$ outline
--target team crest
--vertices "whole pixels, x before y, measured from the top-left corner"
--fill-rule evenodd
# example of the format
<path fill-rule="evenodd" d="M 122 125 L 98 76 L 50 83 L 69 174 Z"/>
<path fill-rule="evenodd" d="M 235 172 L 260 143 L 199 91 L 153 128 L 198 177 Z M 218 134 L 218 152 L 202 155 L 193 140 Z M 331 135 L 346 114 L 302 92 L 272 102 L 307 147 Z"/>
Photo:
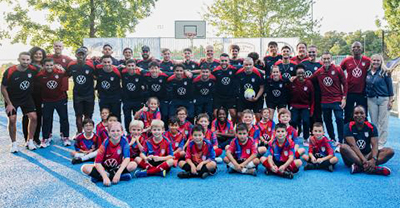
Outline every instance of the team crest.
<path fill-rule="evenodd" d="M 293 67 L 290 67 L 290 71 L 293 71 Z"/>
<path fill-rule="evenodd" d="M 331 74 L 334 75 L 335 75 L 335 71 L 332 71 Z"/>
<path fill-rule="evenodd" d="M 178 147 L 179 146 L 179 142 L 176 142 L 175 145 L 175 147 Z"/>
<path fill-rule="evenodd" d="M 135 82 L 138 82 L 140 80 L 137 78 L 135 78 Z"/>
<path fill-rule="evenodd" d="M 304 91 L 308 91 L 306 90 L 308 89 L 306 85 L 304 88 Z"/>
<path fill-rule="evenodd" d="M 170 70 L 173 70 L 173 66 L 172 67 L 171 65 Z"/>
<path fill-rule="evenodd" d="M 32 76 L 31 72 L 30 74 L 29 72 L 27 76 L 29 77 L 27 78 L 29 78 L 33 77 Z"/>
<path fill-rule="evenodd" d="M 368 132 L 364 132 L 365 137 L 368 138 L 369 137 L 369 133 Z"/>
<path fill-rule="evenodd" d="M 195 67 L 194 63 L 192 66 L 193 70 Z"/>
<path fill-rule="evenodd" d="M 232 75 L 232 71 L 229 71 L 229 75 Z"/>
<path fill-rule="evenodd" d="M 211 87 L 212 83 L 210 83 L 207 85 Z"/>
<path fill-rule="evenodd" d="M 65 63 L 67 61 L 64 59 L 62 59 L 62 62 Z"/>
<path fill-rule="evenodd" d="M 203 162 L 204 161 L 206 160 L 206 156 L 204 154 L 202 157 Z"/>
<path fill-rule="evenodd" d="M 159 82 L 162 83 L 162 80 L 160 78 Z"/>
<path fill-rule="evenodd" d="M 255 82 L 255 78 L 252 78 L 251 81 L 254 82 Z"/>
<path fill-rule="evenodd" d="M 186 135 L 188 134 L 188 130 L 186 130 L 184 131 Z"/>
<path fill-rule="evenodd" d="M 322 152 L 325 152 L 326 148 L 325 150 L 325 147 L 321 147 Z"/>
<path fill-rule="evenodd" d="M 117 152 L 118 155 L 122 154 L 121 153 L 121 149 L 118 149 Z"/>
<path fill-rule="evenodd" d="M 165 149 L 161 149 L 161 154 L 164 155 L 165 153 Z"/>
<path fill-rule="evenodd" d="M 89 74 L 89 70 L 85 70 L 85 73 L 88 74 Z"/>
<path fill-rule="evenodd" d="M 282 88 L 284 86 L 281 84 L 279 84 L 279 88 Z"/>
<path fill-rule="evenodd" d="M 114 81 L 114 77 L 110 77 L 110 80 L 113 81 Z"/>
<path fill-rule="evenodd" d="M 317 71 L 318 69 L 318 67 L 314 67 L 314 70 Z"/>
<path fill-rule="evenodd" d="M 60 77 L 57 75 L 55 75 L 55 79 L 58 79 Z"/>
<path fill-rule="evenodd" d="M 365 66 L 365 62 L 362 62 L 362 66 Z"/>
<path fill-rule="evenodd" d="M 284 155 L 287 156 L 288 156 L 288 151 L 284 151 Z"/>
<path fill-rule="evenodd" d="M 246 152 L 248 154 L 250 154 L 250 149 L 247 149 Z"/>
<path fill-rule="evenodd" d="M 184 81 L 184 85 L 187 85 L 187 83 L 188 82 Z"/>

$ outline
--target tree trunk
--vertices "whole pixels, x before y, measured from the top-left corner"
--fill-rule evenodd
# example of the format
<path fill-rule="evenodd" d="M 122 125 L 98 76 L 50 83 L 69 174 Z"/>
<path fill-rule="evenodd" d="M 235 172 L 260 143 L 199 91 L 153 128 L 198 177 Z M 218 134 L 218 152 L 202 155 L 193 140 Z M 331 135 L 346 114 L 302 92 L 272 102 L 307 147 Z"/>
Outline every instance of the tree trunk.
<path fill-rule="evenodd" d="M 89 36 L 90 38 L 94 38 L 96 37 L 95 34 L 96 33 L 95 28 L 95 9 L 94 0 L 90 0 L 90 17 L 89 15 L 90 23 L 90 32 Z"/>

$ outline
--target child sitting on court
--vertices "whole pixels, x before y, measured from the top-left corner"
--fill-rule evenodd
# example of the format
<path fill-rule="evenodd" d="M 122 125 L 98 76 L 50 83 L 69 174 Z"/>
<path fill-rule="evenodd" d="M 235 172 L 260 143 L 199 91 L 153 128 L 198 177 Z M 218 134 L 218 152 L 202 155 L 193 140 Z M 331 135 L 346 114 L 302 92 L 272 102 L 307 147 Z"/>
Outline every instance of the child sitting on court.
<path fill-rule="evenodd" d="M 313 124 L 312 134 L 314 135 L 310 139 L 308 155 L 304 154 L 303 158 L 307 163 L 304 168 L 304 170 L 323 169 L 333 172 L 334 168 L 334 165 L 338 162 L 338 158 L 334 156 L 334 151 L 330 143 L 331 142 L 328 138 L 324 136 L 324 129 L 322 123 L 318 122 Z"/>
<path fill-rule="evenodd" d="M 184 107 L 178 107 L 176 111 L 176 115 L 179 120 L 179 130 L 183 133 L 184 133 L 187 138 L 189 138 L 191 131 L 193 127 L 193 125 L 190 121 L 186 120 L 188 116 L 188 113 L 186 108 Z"/>
<path fill-rule="evenodd" d="M 267 153 L 260 159 L 261 163 L 265 166 L 267 175 L 271 174 L 275 174 L 285 178 L 293 179 L 293 173 L 297 173 L 302 163 L 300 159 L 294 159 L 294 144 L 292 140 L 287 136 L 286 124 L 278 123 L 275 127 L 275 135 L 269 144 Z"/>
<path fill-rule="evenodd" d="M 226 156 L 223 161 L 227 164 L 230 173 L 235 172 L 257 176 L 257 171 L 256 167 L 257 167 L 259 163 L 259 159 L 257 157 L 257 151 L 255 143 L 253 139 L 248 136 L 247 127 L 245 123 L 239 123 L 236 128 L 236 137 L 231 142 L 226 152 Z"/>
<path fill-rule="evenodd" d="M 155 175 L 157 175 L 165 177 L 167 172 L 173 165 L 173 155 L 172 146 L 169 140 L 163 136 L 164 130 L 164 122 L 160 120 L 153 120 L 151 124 L 151 131 L 152 135 L 143 145 L 144 148 L 142 153 L 140 153 L 140 157 L 137 157 L 135 161 L 136 161 L 140 168 L 144 170 L 136 171 L 134 175 L 137 177 L 145 177 Z"/>
<path fill-rule="evenodd" d="M 106 125 L 107 126 L 98 133 L 96 132 L 98 137 L 97 144 L 97 148 L 99 148 L 104 141 L 109 137 L 108 130 L 109 130 L 108 126 L 113 123 L 118 122 L 118 120 L 117 116 L 113 115 L 114 114 L 109 114 L 107 118 Z"/>
<path fill-rule="evenodd" d="M 260 137 L 260 146 L 266 146 L 271 139 L 273 135 L 275 126 L 275 122 L 274 121 L 270 119 L 270 110 L 267 108 L 263 108 L 261 111 L 261 119 L 257 124 L 258 128 L 259 126 L 261 136 Z"/>
<path fill-rule="evenodd" d="M 290 124 L 291 118 L 291 114 L 289 110 L 285 109 L 280 109 L 278 113 L 278 117 L 279 123 L 285 124 L 286 125 L 287 133 L 287 137 L 292 140 L 295 144 L 295 158 L 298 159 L 305 153 L 305 149 L 299 147 L 299 143 L 300 143 L 297 130 L 292 126 Z"/>
<path fill-rule="evenodd" d="M 108 123 L 109 137 L 104 142 L 98 150 L 96 158 L 94 164 L 89 164 L 83 165 L 81 169 L 84 174 L 91 176 L 93 182 L 97 182 L 103 179 L 103 184 L 110 187 L 111 183 L 117 184 L 121 180 L 129 181 L 132 177 L 130 173 L 131 172 L 136 169 L 137 165 L 136 163 L 130 161 L 130 156 L 129 145 L 127 139 L 123 135 L 123 129 L 122 124 L 118 122 Z"/>
<path fill-rule="evenodd" d="M 217 109 L 217 118 L 212 122 L 211 127 L 211 131 L 215 133 L 217 137 L 218 143 L 219 148 L 224 149 L 231 141 L 234 137 L 235 136 L 233 127 L 233 123 L 227 118 L 228 113 L 226 109 L 224 107 L 220 107 L 222 108 Z"/>
<path fill-rule="evenodd" d="M 168 125 L 169 129 L 168 131 L 164 132 L 163 136 L 168 139 L 171 143 L 173 151 L 174 161 L 174 166 L 175 168 L 178 162 L 178 161 L 185 158 L 184 146 L 186 141 L 186 137 L 183 133 L 178 130 L 179 126 L 179 121 L 177 117 L 176 116 L 172 116 L 169 120 L 169 121 Z"/>
<path fill-rule="evenodd" d="M 201 125 L 196 125 L 193 129 L 192 139 L 189 142 L 188 146 L 186 150 L 186 161 L 179 161 L 179 167 L 183 169 L 183 172 L 178 173 L 178 178 L 185 178 L 198 177 L 205 178 L 210 175 L 212 175 L 216 172 L 217 166 L 215 160 L 214 162 L 215 156 L 215 152 L 212 144 L 206 139 L 204 139 L 204 129 Z"/>
<path fill-rule="evenodd" d="M 160 104 L 158 98 L 154 97 L 150 97 L 147 101 L 145 106 L 135 113 L 135 119 L 143 121 L 144 125 L 144 132 L 148 132 L 150 129 L 150 127 L 152 120 L 156 119 L 159 120 L 161 119 L 161 113 L 159 109 Z"/>
<path fill-rule="evenodd" d="M 110 110 L 108 108 L 104 108 L 102 109 L 101 110 L 101 115 L 100 113 L 101 118 L 101 122 L 99 122 L 96 126 L 96 133 L 98 136 L 102 135 L 104 131 L 108 131 L 106 130 L 107 126 L 107 120 L 110 114 Z"/>
<path fill-rule="evenodd" d="M 252 110 L 246 109 L 242 112 L 242 122 L 247 125 L 246 126 L 248 130 L 248 136 L 252 138 L 256 145 L 257 150 L 259 155 L 264 155 L 264 154 L 267 150 L 268 149 L 264 146 L 259 146 L 260 139 L 261 135 L 260 134 L 260 130 L 257 125 L 253 125 L 254 118 L 254 114 Z"/>
<path fill-rule="evenodd" d="M 215 133 L 210 130 L 209 127 L 210 121 L 209 123 L 209 118 L 208 114 L 204 113 L 202 113 L 197 116 L 197 124 L 202 126 L 204 128 L 205 136 L 204 134 L 205 139 L 209 140 L 213 146 L 213 149 L 214 147 L 216 157 L 215 160 L 217 163 L 221 163 L 223 158 L 219 157 L 222 154 L 223 150 L 218 147 L 218 141 Z"/>
<path fill-rule="evenodd" d="M 72 164 L 78 164 L 92 159 L 96 157 L 97 153 L 96 149 L 98 148 L 96 146 L 98 138 L 97 135 L 93 133 L 94 125 L 94 121 L 89 118 L 85 118 L 87 119 L 84 119 L 82 124 L 83 129 L 83 133 L 78 134 L 75 138 L 75 142 L 74 147 L 75 147 L 75 151 L 71 152 L 71 156 L 73 157 L 72 161 Z"/>
<path fill-rule="evenodd" d="M 131 161 L 134 161 L 136 157 L 139 157 L 141 152 L 143 151 L 143 143 L 146 141 L 147 137 L 143 132 L 144 125 L 142 121 L 138 120 L 134 120 L 130 122 L 129 127 L 129 133 L 130 133 L 127 137 L 128 143 L 129 141 L 130 151 L 130 155 Z"/>

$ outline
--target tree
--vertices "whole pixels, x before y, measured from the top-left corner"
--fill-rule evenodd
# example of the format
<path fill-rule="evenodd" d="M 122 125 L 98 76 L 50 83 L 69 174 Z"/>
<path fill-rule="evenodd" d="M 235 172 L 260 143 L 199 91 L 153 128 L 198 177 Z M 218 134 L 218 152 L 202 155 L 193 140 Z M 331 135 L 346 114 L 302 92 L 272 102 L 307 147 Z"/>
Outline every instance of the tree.
<path fill-rule="evenodd" d="M 213 4 L 207 7 L 203 17 L 210 24 L 218 28 L 217 36 L 231 36 L 236 38 L 241 37 L 298 37 L 307 38 L 316 33 L 316 31 L 319 27 L 319 20 L 312 21 L 310 11 L 313 0 L 293 0 L 289 1 L 285 0 L 216 0 Z"/>
<path fill-rule="evenodd" d="M 3 16 L 7 24 L 8 28 L 0 32 L 4 36 L 15 34 L 12 38 L 12 43 L 22 43 L 40 46 L 48 49 L 56 39 L 63 41 L 65 45 L 75 48 L 81 46 L 85 37 L 95 38 L 96 37 L 124 37 L 127 32 L 133 32 L 139 20 L 145 18 L 150 14 L 150 10 L 154 7 L 157 0 L 127 0 L 123 1 L 115 0 L 109 0 L 105 1 L 99 0 L 27 0 L 27 6 L 23 7 L 23 1 L 9 0 L 0 0 L 9 4 L 13 8 Z M 47 14 L 45 22 L 34 22 L 28 14 L 33 11 L 45 12 Z"/>
<path fill-rule="evenodd" d="M 398 0 L 384 0 L 383 2 L 383 6 L 385 14 L 385 18 L 388 24 L 389 31 L 388 32 L 386 37 L 385 38 L 386 44 L 387 42 L 388 55 L 393 58 L 399 57 L 400 55 L 400 1 Z"/>

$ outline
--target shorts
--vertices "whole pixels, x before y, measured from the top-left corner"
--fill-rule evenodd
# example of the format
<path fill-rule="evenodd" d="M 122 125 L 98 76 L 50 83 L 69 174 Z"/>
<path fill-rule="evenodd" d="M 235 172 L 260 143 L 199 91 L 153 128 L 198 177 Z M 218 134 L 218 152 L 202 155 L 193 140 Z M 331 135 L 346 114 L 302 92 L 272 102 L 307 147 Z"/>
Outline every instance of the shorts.
<path fill-rule="evenodd" d="M 290 162 L 290 165 L 285 169 L 291 171 L 293 173 L 297 173 L 299 170 L 294 161 L 293 160 L 291 164 Z M 275 165 L 279 167 L 281 166 L 286 162 L 276 161 L 274 160 Z"/>
<path fill-rule="evenodd" d="M 264 99 L 260 98 L 255 102 L 251 102 L 246 100 L 240 99 L 238 100 L 237 109 L 238 107 L 238 112 L 242 112 L 243 110 L 248 109 L 253 110 L 254 113 L 259 113 L 261 110 L 263 106 L 263 100 Z"/>
<path fill-rule="evenodd" d="M 88 175 L 94 178 L 98 180 L 102 180 L 102 177 L 95 167 L 93 167 L 92 172 Z M 109 177 L 109 178 L 111 181 L 118 170 L 120 168 L 115 168 L 111 169 L 105 168 L 105 171 L 110 174 Z M 125 168 L 121 174 L 129 173 L 129 171 Z"/>
<path fill-rule="evenodd" d="M 148 160 L 148 163 L 154 167 L 156 167 L 160 165 L 165 162 L 167 161 L 158 161 L 156 162 L 152 160 Z M 170 168 L 166 169 L 166 171 L 168 172 L 172 169 Z"/>
<path fill-rule="evenodd" d="M 227 109 L 235 109 L 237 106 L 237 101 L 236 97 L 225 98 L 216 96 L 214 98 L 214 109 L 220 109 L 218 108 L 223 107 Z"/>
<path fill-rule="evenodd" d="M 10 116 L 18 114 L 17 113 L 18 108 L 20 107 L 24 115 L 25 115 L 31 112 L 36 112 L 36 109 L 35 104 L 32 97 L 29 97 L 29 98 L 22 101 L 19 101 L 11 100 L 12 105 L 14 106 L 15 110 L 14 110 L 6 116 Z M 5 107 L 7 107 L 7 103 L 5 103 Z"/>
<path fill-rule="evenodd" d="M 287 104 L 283 104 L 273 103 L 266 103 L 268 108 L 272 109 L 276 109 L 277 107 L 278 110 L 282 108 L 286 108 L 287 106 Z"/>
<path fill-rule="evenodd" d="M 88 117 L 90 117 L 93 115 L 94 107 L 94 97 L 86 97 L 86 98 L 74 96 L 73 99 L 73 106 L 75 111 L 75 115 L 84 115 Z"/>

